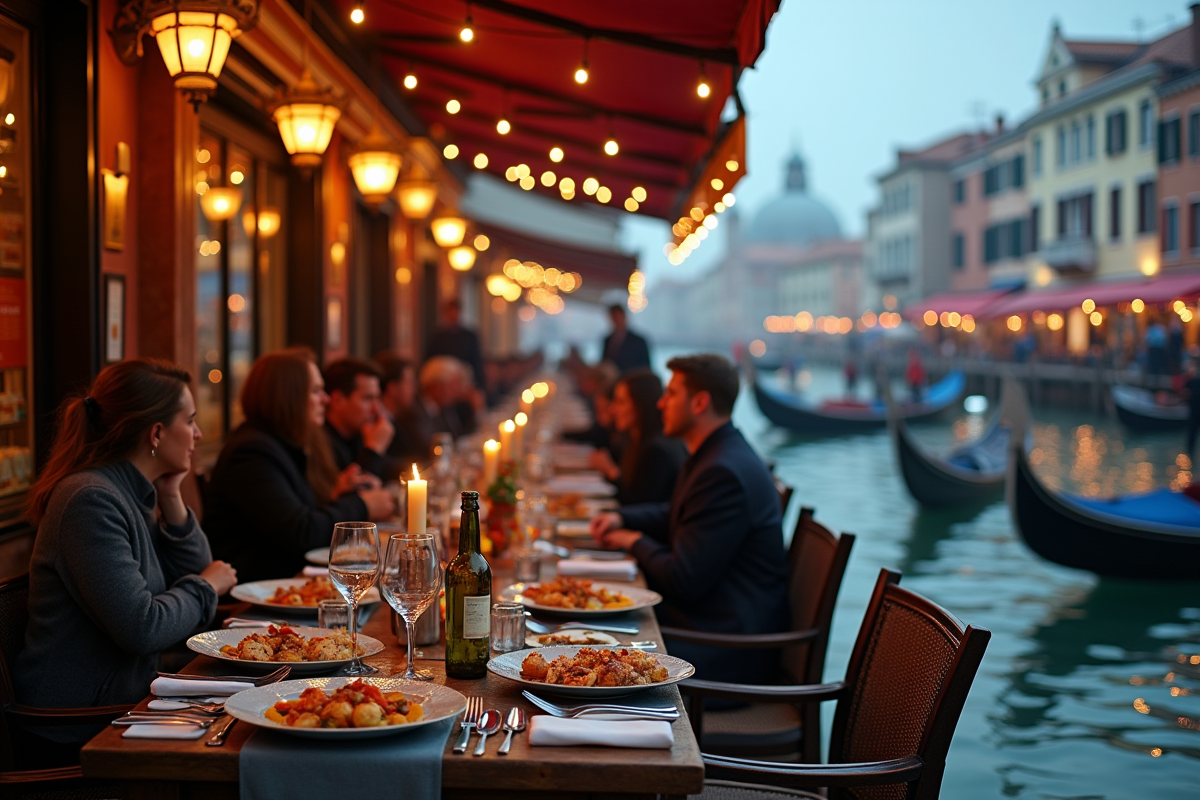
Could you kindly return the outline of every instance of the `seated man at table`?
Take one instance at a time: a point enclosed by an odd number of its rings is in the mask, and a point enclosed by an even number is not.
[[[325,386],[329,396],[325,425],[325,430],[336,465],[339,472],[356,463],[366,472],[380,479],[388,477],[386,454],[394,435],[393,425],[380,406],[381,391],[379,370],[370,362],[355,358],[346,358],[329,364],[324,371]]]
[[[786,631],[789,623],[787,594],[788,578],[782,535],[780,503],[768,469],[729,420],[740,382],[735,367],[720,355],[702,354],[671,359],[667,365],[673,374],[660,401],[664,434],[682,439],[689,453],[675,487],[671,502],[630,506],[595,517],[590,525],[594,537],[603,545],[629,551],[636,559],[650,588],[662,594],[665,601],[655,608],[661,625],[719,633],[759,634]],[[671,653],[694,663],[700,679],[749,683],[769,683],[778,662],[777,650],[735,651],[687,643],[667,643]]]
[[[417,382],[415,365],[410,361],[390,351],[383,351],[373,358],[381,373],[381,405],[383,413],[387,415],[394,428],[394,435],[386,453],[391,474],[398,474],[406,470],[411,463],[425,461],[429,454],[422,449],[417,432],[408,428],[412,423],[411,409],[417,401]]]

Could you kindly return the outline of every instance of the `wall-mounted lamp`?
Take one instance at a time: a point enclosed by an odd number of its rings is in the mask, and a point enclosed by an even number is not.
[[[200,197],[201,211],[208,220],[216,222],[230,219],[237,213],[241,206],[243,198],[243,193],[241,189],[236,187],[211,187]]]
[[[367,204],[377,206],[385,202],[389,194],[395,187],[401,164],[401,155],[390,139],[384,135],[377,126],[373,126],[370,132],[358,145],[348,161],[355,183]]]
[[[466,221],[456,217],[442,217],[433,220],[432,227],[433,236],[438,245],[445,248],[457,247],[462,243],[466,230]]]
[[[329,144],[335,124],[341,115],[344,100],[337,95],[332,88],[320,89],[313,79],[310,71],[305,67],[299,80],[293,87],[279,92],[275,101],[268,105],[267,109],[272,115],[280,131],[281,137],[294,165],[306,170],[321,165],[322,157]]]

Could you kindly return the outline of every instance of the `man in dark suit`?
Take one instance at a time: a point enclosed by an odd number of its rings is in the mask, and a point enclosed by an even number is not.
[[[612,332],[603,341],[602,360],[611,362],[617,367],[618,373],[623,373],[636,367],[651,367],[649,349],[646,339],[628,328],[626,313],[624,307],[615,304],[609,307],[609,313],[613,328]]]
[[[661,624],[708,632],[757,634],[788,630],[788,576],[782,534],[780,504],[769,470],[729,420],[739,385],[736,368],[721,356],[705,354],[672,359],[667,365],[673,374],[659,405],[663,412],[664,434],[682,439],[689,453],[676,484],[671,502],[631,506],[597,516],[591,523],[592,534],[602,545],[627,550],[635,557],[650,587],[665,597],[656,612]],[[778,664],[777,650],[734,651],[685,643],[670,643],[670,652],[695,664],[698,679],[765,683],[771,680]]]
[[[449,356],[457,359],[470,367],[475,386],[481,389],[486,387],[486,378],[479,338],[475,332],[461,325],[461,302],[456,298],[452,298],[443,305],[443,326],[434,331],[429,340],[425,357],[427,362],[435,356]]]
[[[325,430],[338,470],[343,471],[352,464],[358,464],[362,470],[380,479],[391,478],[385,456],[394,435],[394,427],[380,406],[380,373],[372,363],[361,359],[347,358],[329,364],[324,371],[325,386],[330,398],[326,413]]]
[[[428,447],[421,444],[429,437],[416,430],[411,430],[408,426],[413,424],[413,415],[410,411],[417,401],[417,384],[416,371],[412,362],[390,351],[383,351],[373,358],[381,374],[381,409],[392,422],[395,432],[386,454],[390,474],[406,473],[413,462],[422,463],[428,458]]]

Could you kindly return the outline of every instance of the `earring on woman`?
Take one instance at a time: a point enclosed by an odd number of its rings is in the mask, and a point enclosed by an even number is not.
[[[156,457],[157,449],[157,444],[153,445],[151,450],[150,453],[152,457]]]

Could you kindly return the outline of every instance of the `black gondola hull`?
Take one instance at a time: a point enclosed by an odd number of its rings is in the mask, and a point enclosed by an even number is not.
[[[987,503],[999,499],[1003,494],[1005,479],[1005,471],[989,472],[975,472],[956,467],[923,452],[912,439],[903,422],[899,420],[895,426],[893,437],[902,475],[911,494],[923,506],[937,508]]]

